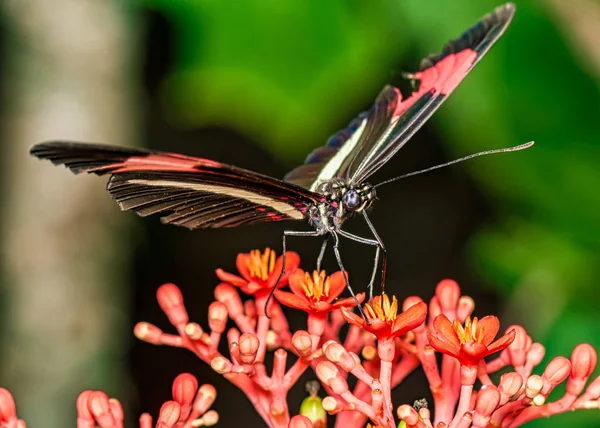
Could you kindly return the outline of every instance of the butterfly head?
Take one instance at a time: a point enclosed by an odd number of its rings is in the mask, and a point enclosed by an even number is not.
[[[373,187],[367,183],[358,187],[351,187],[345,190],[341,197],[341,202],[344,209],[349,212],[359,212],[369,207],[375,198],[375,191]]]

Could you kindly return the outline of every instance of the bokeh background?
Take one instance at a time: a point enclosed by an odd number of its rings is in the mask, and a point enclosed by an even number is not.
[[[189,231],[120,212],[104,191],[105,181],[96,177],[77,177],[28,156],[31,144],[50,139],[68,139],[154,148],[206,157],[280,177],[371,103],[385,83],[404,85],[399,73],[414,70],[420,58],[434,51],[501,3],[489,0],[137,0],[2,0],[0,28],[0,246],[0,384],[14,391],[20,415],[34,427],[74,426],[74,400],[81,389],[101,389],[123,401],[131,418],[146,410],[156,415],[161,403],[169,398],[171,380],[183,370],[217,386],[221,426],[260,425],[260,420],[241,393],[183,350],[154,347],[134,340],[131,328],[141,319],[169,328],[155,301],[155,289],[165,281],[180,285],[193,318],[203,322],[216,280],[214,268],[233,270],[236,253],[269,246],[280,251],[280,234],[289,224],[271,224],[236,230]],[[416,293],[427,299],[440,278],[455,278],[477,302],[476,315],[499,314],[504,326],[522,323],[534,339],[546,345],[548,357],[570,354],[575,344],[586,341],[600,347],[599,287],[600,279],[600,43],[600,3],[594,0],[517,0],[517,16],[506,34],[427,125],[372,181],[378,181],[478,151],[536,141],[534,148],[518,153],[483,158],[382,187],[371,217],[390,252],[388,288],[401,298]],[[367,284],[373,249],[344,241],[342,251],[355,284]],[[529,424],[533,427],[558,426],[598,427],[600,414],[589,410]],[[396,392],[396,404],[427,395],[424,379],[417,373]],[[303,256],[303,266],[309,270],[320,245],[316,240],[295,239],[289,245]],[[292,412],[305,394],[300,383],[290,396]],[[351,232],[366,232],[358,220],[348,225]],[[332,271],[336,266],[330,253],[324,265]],[[291,321],[298,329],[304,324],[301,317]]]

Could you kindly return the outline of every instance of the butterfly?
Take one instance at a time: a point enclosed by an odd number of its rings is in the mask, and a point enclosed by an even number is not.
[[[287,220],[309,221],[315,227],[310,231],[283,231],[283,264],[281,275],[285,272],[286,238],[291,236],[306,237],[325,236],[317,262],[318,270],[329,238],[333,238],[333,251],[351,294],[356,296],[348,281],[338,246],[342,237],[375,247],[374,266],[368,288],[371,296],[381,256],[381,285],[385,285],[387,258],[385,246],[366,213],[376,198],[376,187],[394,180],[449,165],[472,157],[501,152],[520,150],[532,144],[477,153],[451,162],[391,179],[375,186],[365,182],[398,151],[439,107],[504,32],[514,15],[515,5],[508,3],[496,9],[467,30],[457,39],[447,43],[442,52],[422,59],[418,73],[407,74],[415,90],[405,99],[398,88],[385,86],[369,110],[358,115],[348,126],[331,137],[325,145],[313,151],[302,165],[289,172],[282,180],[211,160],[176,154],[111,146],[58,141],[41,143],[31,148],[31,154],[67,167],[76,174],[83,172],[110,176],[106,189],[123,210],[134,211],[141,216],[160,214],[162,222],[194,229],[203,228],[222,228]],[[366,238],[349,233],[342,228],[345,221],[355,214],[362,215],[373,236]]]

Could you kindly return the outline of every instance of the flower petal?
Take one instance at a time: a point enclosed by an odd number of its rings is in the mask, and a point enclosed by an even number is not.
[[[441,314],[434,319],[432,327],[436,337],[441,340],[453,345],[458,349],[460,348],[460,341],[456,332],[451,322],[445,315]]]
[[[346,282],[342,271],[338,271],[329,276],[330,285],[329,297],[325,300],[330,303],[338,297],[344,290],[346,286]]]
[[[250,273],[248,266],[249,261],[250,257],[251,257],[249,253],[239,253],[236,259],[236,266],[241,276],[248,281],[252,281],[253,279]]]
[[[300,261],[300,256],[296,252],[290,251],[286,251],[286,268],[283,276],[278,286],[278,288],[282,287],[288,283],[288,277],[290,273],[294,271],[299,267]],[[272,288],[275,286],[278,279],[281,273],[283,260],[282,256],[277,258],[274,269],[269,276],[268,281],[268,288]]]
[[[305,311],[309,311],[309,301],[305,298],[289,292],[278,290],[275,293],[276,299],[281,303],[286,306]]]
[[[356,306],[356,300],[352,297],[347,297],[349,298],[344,298],[336,300],[333,304],[334,309],[335,308],[344,307],[351,307]],[[356,295],[358,301],[361,303],[364,301],[365,297],[365,293],[364,292]]]
[[[289,286],[291,290],[295,295],[304,297],[307,294],[301,284],[304,280],[305,276],[305,272],[299,268],[292,272],[289,276],[288,281]]]
[[[488,346],[488,350],[487,355],[489,355],[502,350],[507,347],[515,340],[516,334],[516,330],[510,330],[509,332]]]
[[[399,336],[419,326],[425,321],[427,314],[427,305],[423,302],[419,302],[397,316],[392,325],[392,333],[397,336]]]
[[[460,348],[461,347],[449,342],[443,341],[434,336],[429,330],[428,335],[429,344],[437,351],[444,354],[452,356],[458,358],[460,352]]]
[[[341,307],[341,313],[344,319],[349,323],[361,328],[363,328],[364,320],[363,318],[357,315],[350,310],[345,307]]]
[[[494,339],[499,331],[500,325],[498,318],[494,316],[486,316],[478,321],[478,329],[483,329],[483,337],[481,341],[486,346],[490,344]]]
[[[217,277],[222,281],[238,287],[241,287],[247,284],[246,280],[238,276],[225,271],[221,269],[217,269],[216,272]]]

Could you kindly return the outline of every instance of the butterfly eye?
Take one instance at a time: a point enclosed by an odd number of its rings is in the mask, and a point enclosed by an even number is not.
[[[354,211],[358,209],[362,206],[363,202],[361,195],[355,189],[350,189],[343,195],[342,201],[344,208],[350,211]]]

